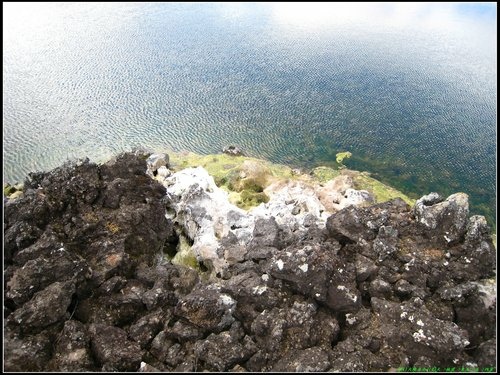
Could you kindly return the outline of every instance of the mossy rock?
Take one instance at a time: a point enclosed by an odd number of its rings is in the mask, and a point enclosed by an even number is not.
[[[191,248],[191,245],[189,241],[182,233],[179,237],[179,242],[176,249],[176,254],[172,257],[168,257],[172,264],[181,265],[189,267],[194,269],[198,271],[202,271],[200,265],[196,258],[196,257]]]
[[[399,191],[369,176],[364,173],[358,173],[353,177],[354,183],[354,187],[359,190],[366,190],[373,194],[375,199],[376,203],[380,203],[388,201],[399,197],[405,201],[408,205],[413,206],[417,200],[411,198]]]
[[[176,172],[185,168],[201,166],[213,177],[217,186],[228,192],[230,202],[243,209],[247,210],[260,204],[269,202],[269,197],[262,191],[273,182],[291,180],[312,180],[324,184],[338,176],[347,173],[353,176],[356,189],[368,191],[373,194],[377,203],[384,202],[399,197],[413,207],[415,201],[399,191],[372,178],[368,174],[346,169],[339,169],[323,166],[314,168],[309,175],[298,175],[293,173],[293,169],[287,166],[273,163],[265,160],[241,156],[232,156],[224,154],[200,155],[192,153],[179,153],[162,150],[170,156],[171,169]],[[337,161],[341,164],[344,159],[350,157],[350,152],[337,153]]]
[[[15,192],[16,192],[16,188],[8,183],[5,183],[3,188],[3,192],[4,196],[8,197],[9,196]]]
[[[320,166],[313,169],[311,173],[311,176],[320,183],[323,184],[327,182],[340,175],[341,173],[340,171],[329,167],[324,166]]]
[[[240,200],[237,204],[237,206],[243,209],[247,210],[253,207],[260,205],[261,203],[265,203],[269,202],[269,197],[265,193],[261,192],[256,192],[248,190],[243,190],[240,194]]]

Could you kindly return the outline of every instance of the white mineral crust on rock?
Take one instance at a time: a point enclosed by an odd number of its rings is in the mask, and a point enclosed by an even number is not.
[[[171,201],[166,217],[174,220],[178,227],[193,243],[191,250],[199,261],[203,261],[207,265],[211,265],[216,272],[223,270],[228,264],[225,258],[224,251],[220,251],[220,239],[226,237],[231,234],[235,236],[240,246],[246,246],[252,239],[256,220],[260,218],[275,218],[277,224],[286,230],[293,230],[297,233],[304,232],[312,225],[316,225],[320,228],[324,228],[328,217],[332,213],[326,210],[318,197],[314,186],[301,181],[276,182],[267,187],[264,191],[270,198],[267,203],[262,203],[247,212],[230,203],[227,192],[217,187],[213,179],[203,167],[195,167],[182,170],[165,178],[161,182],[167,189],[167,195]]]

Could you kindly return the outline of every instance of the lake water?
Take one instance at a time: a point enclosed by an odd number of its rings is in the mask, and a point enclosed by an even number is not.
[[[136,146],[158,149],[189,150],[200,153],[217,153],[228,144],[236,144],[249,155],[296,166],[309,167],[334,162],[336,153],[350,150],[354,156],[345,162],[349,168],[372,171],[374,176],[416,197],[436,190],[445,195],[459,191],[470,193],[473,213],[485,214],[494,221],[496,206],[496,4],[368,4],[296,3],[258,4],[116,3],[24,4],[4,3],[3,98],[4,181],[22,181],[29,171],[51,169],[70,159],[87,156],[98,162]]]

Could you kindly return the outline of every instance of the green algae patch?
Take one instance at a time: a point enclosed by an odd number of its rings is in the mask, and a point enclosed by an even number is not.
[[[388,201],[399,197],[412,207],[416,201],[410,198],[401,192],[373,178],[369,176],[365,173],[358,173],[353,177],[355,188],[359,190],[366,190],[373,194],[375,199],[376,203],[380,203]]]
[[[344,152],[340,152],[336,154],[336,162],[342,167],[344,167],[343,162],[344,159],[349,158],[352,156],[352,153],[348,151]]]

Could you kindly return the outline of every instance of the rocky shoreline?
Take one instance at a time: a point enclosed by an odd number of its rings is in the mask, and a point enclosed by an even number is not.
[[[481,215],[469,217],[468,196],[460,192],[445,198],[431,192],[411,205],[400,197],[381,202],[380,191],[360,189],[368,177],[345,172],[314,180],[298,171],[276,172],[273,167],[241,156],[225,156],[241,163],[213,157],[224,169],[220,174],[201,163],[184,163],[166,155],[137,152],[125,153],[102,165],[82,161],[65,165],[47,173],[31,173],[18,197],[4,201],[4,371],[390,371],[402,368],[490,368],[496,366],[496,310],[495,251],[487,222]]]

